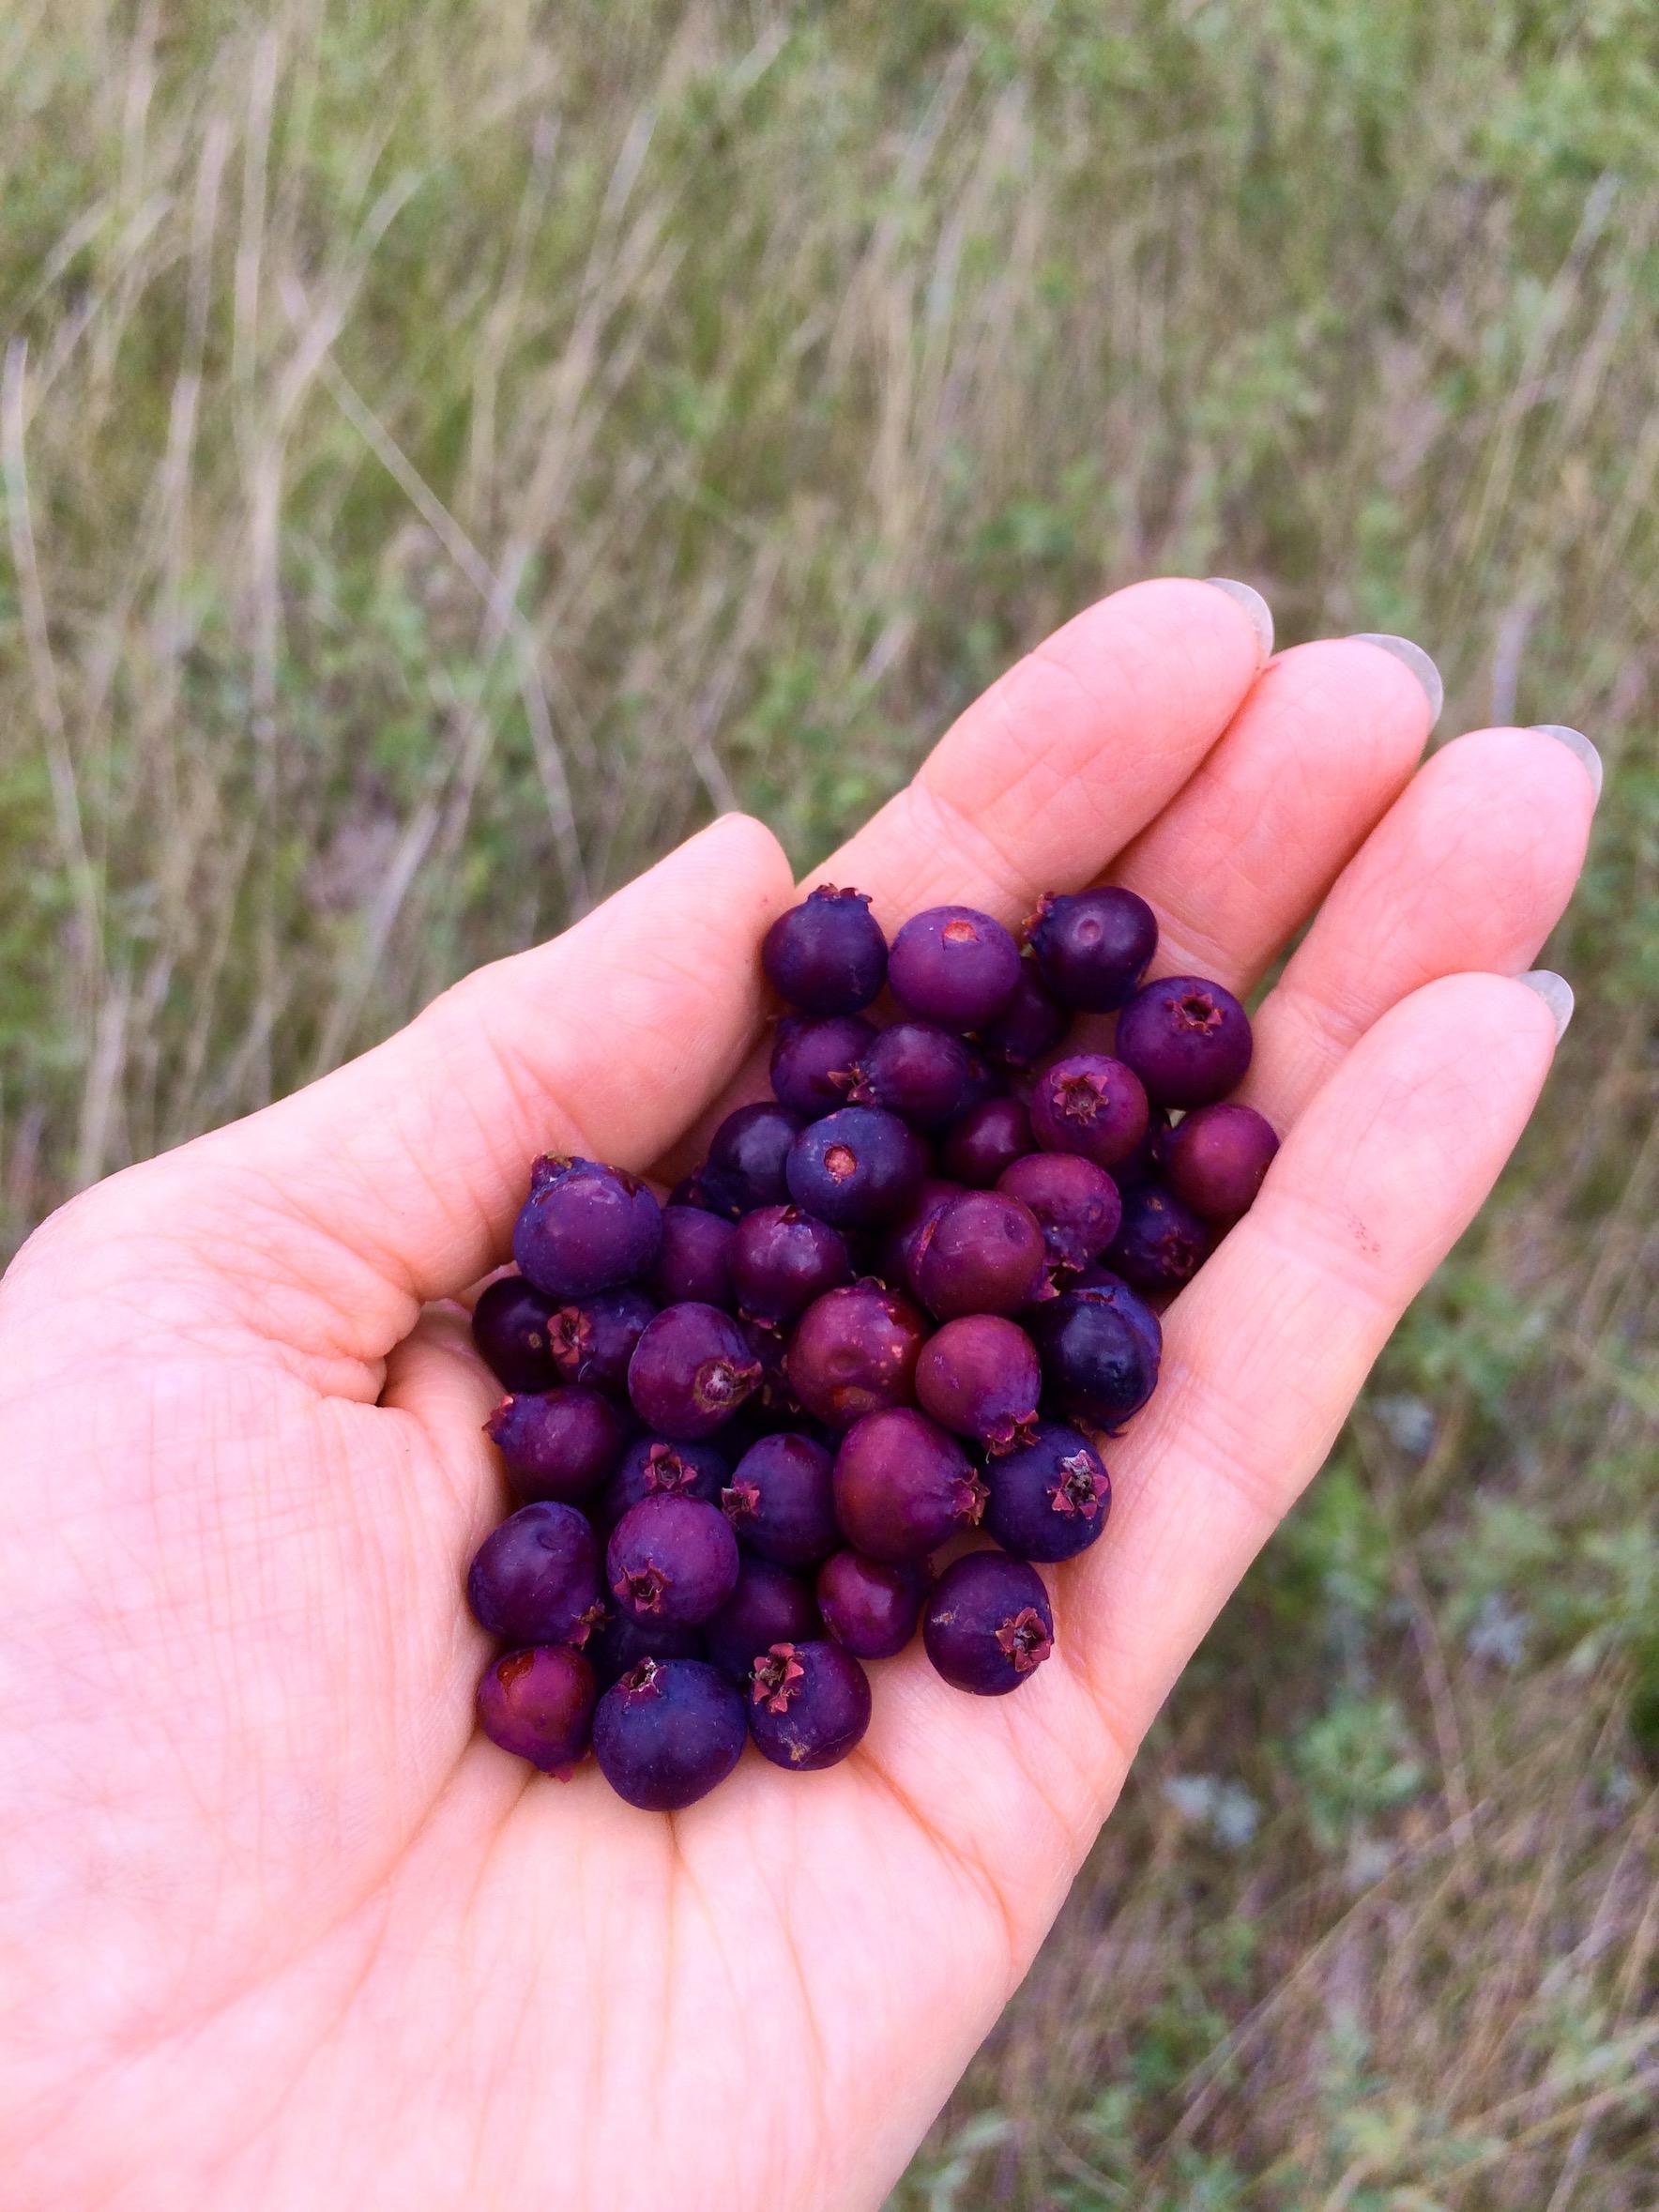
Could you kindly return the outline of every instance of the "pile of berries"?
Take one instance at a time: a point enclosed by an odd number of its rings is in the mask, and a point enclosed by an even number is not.
[[[918,913],[888,945],[863,893],[823,886],[772,924],[761,952],[767,979],[793,1010],[776,1023],[769,1101],[738,1107],[715,1131],[705,1163],[662,1203],[630,1173],[577,1157],[539,1159],[513,1236],[517,1272],[488,1286],[473,1315],[477,1346],[510,1394],[487,1424],[520,1504],[472,1559],[467,1593],[479,1622],[508,1646],[479,1688],[480,1725],[502,1747],[561,1777],[591,1751],[616,1791],[645,1809],[686,1807],[725,1778],[748,1740],[779,1766],[812,1771],[845,1758],[864,1735],[872,1706],[865,1663],[900,1653],[921,1625],[927,1658],[949,1684],[985,1696],[1016,1690],[1051,1653],[1054,1617],[1038,1565],[1070,1560],[1101,1537],[1112,1496],[1102,1444],[1148,1401],[1159,1377],[1161,1304],[1185,1283],[1257,1191],[1278,1140],[1253,1108],[1227,1101],[1252,1057],[1249,1018],[1227,990],[1194,975],[1142,982],[1158,939],[1151,908],[1118,888],[1043,897],[1021,944],[996,920],[960,906]],[[977,1529],[997,1542],[936,1565],[935,1557]],[[885,989],[897,1010],[885,1027],[865,1017]],[[1091,1032],[1117,1014],[1111,1051]]]

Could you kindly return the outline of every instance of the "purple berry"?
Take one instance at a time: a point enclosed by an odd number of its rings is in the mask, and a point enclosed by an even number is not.
[[[1187,1114],[1169,1137],[1164,1151],[1169,1186],[1195,1213],[1209,1220],[1231,1221],[1249,1210],[1280,1144],[1277,1136],[1264,1117],[1249,1106],[1231,1102],[1203,1106]]]
[[[761,1366],[734,1318],[708,1304],[689,1301],[664,1309],[647,1325],[631,1361],[627,1384],[634,1408],[647,1426],[669,1438],[694,1440],[712,1434],[761,1383]]]
[[[800,1133],[789,1152],[786,1173],[789,1196],[797,1205],[836,1228],[881,1227],[902,1216],[928,1170],[928,1152],[923,1141],[899,1118],[875,1107],[853,1106],[836,1110]]]
[[[960,1558],[942,1573],[930,1597],[923,1619],[923,1639],[928,1656],[940,1675],[955,1688],[980,1695],[1002,1695],[1020,1687],[1050,1655],[1053,1647],[1053,1615],[1042,1579],[1028,1563],[996,1551],[981,1551]]]
[[[788,1014],[778,1022],[770,1058],[769,1075],[774,1093],[781,1105],[809,1119],[818,1118],[844,1103],[854,1077],[852,1071],[877,1034],[872,1024],[857,1015],[816,1018]]]
[[[578,1385],[539,1394],[515,1395],[501,1401],[485,1425],[486,1433],[501,1452],[511,1488],[523,1500],[554,1500],[571,1503],[586,1498],[601,1487],[616,1464],[627,1438],[628,1425],[614,1404],[595,1390]]]
[[[594,1718],[593,1747],[599,1765],[616,1792],[640,1810],[678,1811],[705,1796],[729,1775],[741,1754],[748,1729],[742,1694],[708,1663],[689,1658],[660,1660],[648,1657],[622,1676],[601,1697]]]
[[[499,1381],[510,1393],[551,1390],[557,1379],[548,1347],[548,1321],[552,1302],[521,1276],[509,1274],[492,1283],[480,1293],[473,1310],[471,1326],[476,1347]]]
[[[835,1553],[820,1569],[816,1591],[818,1606],[830,1636],[861,1660],[872,1660],[894,1655],[907,1645],[916,1630],[927,1587],[925,1563],[886,1563],[848,1548]]]
[[[803,1411],[789,1377],[786,1362],[788,1343],[780,1328],[765,1321],[744,1319],[740,1324],[752,1354],[760,1368],[760,1381],[745,1411],[754,1426],[752,1432],[742,1431],[741,1421],[729,1448],[736,1458],[763,1434],[771,1433],[782,1420],[794,1422]]]
[[[1240,1001],[1216,983],[1199,977],[1177,975],[1143,986],[1124,1007],[1118,1025],[1116,1052],[1140,1077],[1149,1100],[1167,1106],[1195,1107],[1222,1099],[1238,1086],[1250,1065],[1253,1045],[1250,1021]]]
[[[878,1107],[896,1115],[913,1128],[929,1131],[942,1126],[958,1111],[968,1082],[970,1055],[959,1037],[930,1023],[906,1020],[879,1031],[854,1067],[848,1104]]]
[[[1009,1094],[1009,1078],[1003,1068],[994,1064],[970,1044],[968,1057],[968,1078],[959,1107],[959,1114],[964,1114],[993,1098],[1003,1097]]]
[[[872,1700],[868,1680],[857,1658],[839,1644],[823,1640],[791,1641],[779,1641],[756,1659],[752,1672],[748,1716],[751,1733],[758,1751],[775,1764],[798,1772],[821,1770],[845,1759],[863,1737],[871,1718]]]
[[[601,1693],[647,1657],[662,1661],[682,1658],[702,1659],[705,1655],[705,1632],[700,1628],[657,1622],[640,1623],[616,1610],[592,1633],[583,1650],[592,1664],[597,1685]]]
[[[841,1528],[852,1548],[889,1562],[918,1560],[979,1520],[985,1489],[959,1442],[919,1411],[901,1408],[870,1414],[855,1424],[843,1441],[834,1466],[834,1499]]]
[[[731,1297],[729,1258],[735,1225],[724,1217],[701,1207],[671,1203],[663,1210],[662,1240],[657,1258],[646,1280],[650,1294],[662,1305],[692,1302],[724,1306]]]
[[[637,1622],[695,1626],[704,1622],[729,1598],[738,1575],[738,1547],[726,1519],[717,1507],[682,1496],[657,1494],[628,1509],[613,1531],[606,1550],[606,1578],[619,1609]]]
[[[1020,980],[1020,950],[1007,929],[989,916],[966,907],[949,906],[927,909],[907,921],[895,937],[890,954],[888,983],[909,1013],[954,1030],[977,1030],[996,1017],[1012,999]]]
[[[1027,1442],[1036,1431],[1042,1372],[1037,1350],[1029,1336],[1014,1322],[996,1314],[976,1314],[948,1321],[925,1344],[916,1366],[916,1392],[922,1410],[934,1420],[956,1435],[968,1437],[995,1455],[1009,1452]]]
[[[1062,1041],[1070,1023],[1067,1010],[1048,992],[1033,960],[1022,959],[1015,991],[1002,1011],[977,1031],[981,1050],[990,1060],[1005,1067],[1027,1069]]]
[[[647,1436],[638,1438],[627,1447],[602,1495],[602,1510],[612,1526],[631,1507],[649,1496],[668,1493],[717,1504],[721,1490],[730,1478],[730,1463],[725,1452],[708,1443]]]
[[[1027,932],[1032,953],[1047,987],[1066,1007],[1099,1013],[1121,1006],[1137,987],[1158,943],[1156,915],[1144,900],[1128,891],[1108,886],[1073,894],[1047,894],[1040,901]]]
[[[807,1309],[797,1325],[785,1360],[790,1384],[805,1411],[832,1429],[843,1430],[865,1414],[912,1402],[915,1364],[927,1333],[924,1318],[905,1295],[875,1282],[862,1282],[827,1293]]]
[[[761,1439],[743,1456],[720,1501],[734,1532],[746,1549],[784,1567],[816,1564],[836,1548],[840,1540],[833,1496],[831,1454],[807,1435],[784,1431]]]
[[[1121,1214],[1121,1202],[1115,1178],[1079,1154],[1042,1151],[1013,1162],[998,1179],[997,1189],[1026,1203],[1040,1223],[1050,1270],[1076,1271],[1097,1257],[1116,1233]]]
[[[756,1658],[777,1641],[803,1641],[822,1635],[822,1624],[811,1587],[797,1576],[767,1560],[743,1556],[732,1595],[706,1625],[703,1631],[708,1657],[729,1680],[745,1685]]]
[[[762,944],[762,965],[768,979],[783,998],[810,1014],[831,1015],[854,1014],[880,994],[887,974],[888,948],[882,931],[870,913],[868,894],[821,884],[799,905],[780,916],[770,926]]]
[[[1028,1443],[987,1466],[988,1493],[982,1526],[1006,1551],[1021,1558],[1053,1563],[1072,1558],[1091,1545],[1104,1530],[1111,1501],[1110,1478],[1093,1447],[1075,1428],[1054,1422],[1043,1422]]]
[[[788,1196],[784,1166],[801,1125],[799,1119],[774,1102],[765,1101],[739,1107],[723,1119],[711,1138],[708,1159],[699,1172],[705,1206],[734,1220],[753,1209],[784,1202]]]
[[[1115,1429],[1147,1402],[1157,1383],[1163,1335],[1156,1318],[1133,1290],[1110,1285],[1072,1289],[1029,1309],[1023,1321],[1037,1347],[1049,1394],[1067,1415],[1094,1428]]]
[[[923,1302],[940,1320],[970,1313],[1012,1313],[1038,1296],[1044,1283],[1046,1254],[1041,1228],[1029,1209],[1017,1199],[995,1191],[967,1191],[942,1207],[920,1248],[916,1262],[917,1285]]]
[[[524,1276],[554,1299],[579,1298],[637,1279],[652,1265],[662,1236],[661,1210],[653,1194],[638,1180],[620,1169],[577,1157],[545,1154],[533,1166],[530,1194],[519,1214],[513,1235],[513,1256]]]
[[[1166,1294],[1175,1292],[1190,1280],[1210,1252],[1210,1233],[1206,1223],[1171,1191],[1150,1182],[1134,1187],[1123,1198],[1123,1213],[1118,1233],[1105,1257],[1109,1266],[1137,1289]]]
[[[613,1392],[625,1390],[628,1367],[637,1341],[656,1309],[649,1297],[637,1289],[622,1288],[556,1306],[549,1316],[548,1337],[551,1358],[561,1381]]]
[[[1021,1102],[1010,1096],[985,1101],[952,1121],[940,1144],[940,1163],[947,1174],[966,1185],[981,1189],[995,1186],[1008,1166],[1033,1152],[1034,1141],[1028,1111]]]
[[[1147,1129],[1148,1100],[1139,1078],[1122,1060],[1100,1053],[1074,1055],[1055,1063],[1037,1081],[1030,1106],[1033,1132],[1043,1150],[1079,1154],[1106,1168],[1132,1152]]]
[[[730,1274],[740,1311],[748,1317],[776,1325],[791,1321],[817,1297],[852,1280],[852,1271],[845,1240],[837,1229],[793,1206],[770,1206],[747,1213],[737,1226]]]
[[[928,1178],[920,1185],[912,1203],[898,1224],[885,1234],[878,1247],[876,1272],[882,1280],[915,1295],[915,1265],[931,1236],[931,1226],[947,1201],[962,1194],[964,1186],[955,1182],[938,1178]]]
[[[496,1746],[565,1780],[587,1752],[598,1687],[592,1665],[581,1653],[563,1645],[520,1648],[501,1657],[485,1672],[479,1685],[477,1705],[479,1726]]]
[[[1170,1114],[1166,1108],[1154,1105],[1149,1107],[1146,1133],[1134,1150],[1121,1160],[1114,1163],[1110,1173],[1121,1195],[1144,1182],[1163,1179],[1167,1149],[1172,1133]]]
[[[535,1503],[517,1511],[486,1536],[469,1565],[467,1597],[479,1624],[489,1633],[515,1646],[547,1643],[582,1644],[604,1610],[600,1595],[598,1548],[586,1518],[575,1508],[559,1503]]]

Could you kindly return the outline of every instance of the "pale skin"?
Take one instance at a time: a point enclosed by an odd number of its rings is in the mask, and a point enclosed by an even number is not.
[[[1479,1207],[1526,1123],[1557,1045],[1549,1007],[1520,983],[1575,881],[1594,801],[1582,764],[1549,735],[1502,728],[1460,737],[1419,768],[1430,709],[1408,669],[1368,642],[1317,642],[1268,663],[1240,604],[1201,584],[1163,580],[1128,588],[1079,616],[970,708],[906,789],[808,879],[857,884],[887,924],[945,899],[1020,919],[1039,890],[1118,879],[1151,900],[1164,930],[1159,964],[1252,990],[1287,938],[1316,917],[1260,1014],[1249,1095],[1286,1135],[1258,1205],[1167,1314],[1163,1389],[1109,1455],[1117,1498],[1105,1540],[1056,1576],[1057,1655],[1012,1699],[961,1697],[914,1650],[876,1670],[874,1727],[844,1766],[802,1778],[749,1759],[715,1796],[672,1819],[631,1810],[589,1765],[566,1786],[537,1776],[474,1733],[473,1687],[488,1649],[462,1603],[464,1564],[506,1496],[480,1424],[499,1393],[473,1354],[459,1296],[502,1260],[533,1154],[571,1150],[647,1169],[709,1120],[764,1032],[757,938],[794,895],[783,852],[757,822],[722,819],[557,940],[475,973],[385,1045],[300,1094],[90,1190],[44,1225],[0,1284],[0,2163],[8,2212],[375,2212],[627,2206],[630,2212],[872,2212],[1021,1977],[1118,1792],[1141,1735],[1254,1555],[1314,1474],[1397,1317]]]

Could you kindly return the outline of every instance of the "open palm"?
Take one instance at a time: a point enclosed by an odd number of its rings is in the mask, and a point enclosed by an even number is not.
[[[1432,709],[1407,665],[1360,639],[1302,646],[1270,662],[1240,601],[1194,582],[1132,587],[1080,616],[971,708],[905,791],[819,873],[872,892],[883,922],[945,899],[1019,918],[1038,891],[1111,877],[1146,895],[1164,927],[1159,965],[1249,990],[1312,914],[1316,917],[1261,1011],[1249,1095],[1288,1136],[1256,1207],[1167,1314],[1164,1388],[1110,1458],[1118,1500],[1104,1542],[1056,1578],[1057,1656],[1016,1699],[962,1698],[914,1650],[878,1670],[872,1731],[842,1767],[803,1778],[750,1759],[714,1797],[673,1818],[632,1811],[588,1768],[562,1788],[474,1735],[471,1697],[485,1648],[461,1600],[464,1562],[506,1502],[479,1425],[495,1395],[452,1299],[501,1259],[531,1155],[556,1148],[648,1167],[720,1106],[764,1022],[755,944],[793,892],[780,848],[753,820],[723,819],[556,942],[473,975],[388,1044],[305,1093],[99,1186],[46,1224],[0,1285],[0,2162],[9,2211],[627,2206],[631,2212],[783,2212],[875,2205],[1027,1965],[1162,1698],[1267,1534],[1316,1470],[1397,1316],[1479,1205],[1527,1119],[1556,1043],[1550,1005],[1518,984],[1578,871],[1594,796],[1580,761],[1545,733],[1504,728],[1460,738],[1414,774]]]

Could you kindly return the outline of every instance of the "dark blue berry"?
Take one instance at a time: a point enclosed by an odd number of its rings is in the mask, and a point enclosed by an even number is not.
[[[899,1022],[878,1032],[853,1070],[854,1079],[847,1092],[848,1104],[875,1106],[895,1114],[915,1129],[931,1130],[941,1127],[958,1112],[969,1080],[968,1050],[958,1036],[927,1022]]]
[[[1073,1289],[1029,1308],[1021,1320],[1038,1348],[1047,1389],[1061,1411],[1094,1428],[1114,1429],[1148,1402],[1157,1382],[1163,1336],[1157,1319],[1131,1289],[1106,1284]]]
[[[988,1497],[982,1525],[1004,1549],[1021,1558],[1053,1563],[1072,1558],[1091,1545],[1104,1530],[1112,1495],[1107,1472],[1089,1442],[1076,1428],[1043,1421],[1026,1444],[986,1465]]]
[[[852,1270],[845,1240],[840,1231],[794,1206],[771,1206],[746,1214],[737,1226],[731,1261],[732,1285],[739,1308],[745,1316],[776,1325],[794,1320],[817,1296],[851,1281]]]
[[[729,1258],[735,1226],[731,1221],[700,1206],[670,1204],[663,1210],[662,1243],[645,1284],[661,1305],[693,1302],[724,1306],[731,1298]]]
[[[1210,1251],[1210,1232],[1206,1223],[1169,1189],[1149,1182],[1134,1186],[1125,1194],[1119,1228],[1105,1256],[1108,1265],[1137,1289],[1170,1295],[1191,1279]]]
[[[502,1453],[510,1487],[520,1499],[573,1502],[585,1499],[599,1488],[616,1467],[627,1438],[629,1424],[602,1394],[581,1385],[544,1393],[517,1395],[502,1400],[485,1425],[487,1435]]]
[[[618,1609],[639,1623],[696,1626],[708,1619],[730,1597],[738,1575],[738,1544],[724,1517],[717,1507],[685,1497],[661,1492],[628,1509],[611,1533],[605,1559],[606,1579]]]
[[[784,1202],[788,1198],[784,1167],[801,1125],[799,1118],[774,1102],[760,1102],[738,1108],[724,1119],[713,1135],[708,1158],[699,1173],[705,1207],[734,1219],[757,1208]]]
[[[638,1279],[654,1260],[662,1234],[661,1210],[653,1194],[635,1178],[619,1169],[577,1157],[545,1154],[532,1168],[531,1191],[514,1227],[513,1256],[523,1274],[553,1299],[579,1298]]]
[[[782,1017],[777,1027],[770,1058],[769,1075],[774,1093],[781,1105],[807,1118],[816,1118],[843,1104],[854,1078],[853,1070],[877,1034],[872,1024],[857,1015],[814,1018],[797,1015]]]
[[[482,1628],[516,1647],[545,1643],[582,1644],[604,1610],[600,1594],[598,1551],[587,1518],[576,1508],[558,1503],[536,1503],[519,1509],[486,1537],[472,1560],[467,1581],[468,1601]]]
[[[967,1554],[948,1566],[933,1589],[923,1617],[923,1639],[928,1656],[940,1675],[955,1688],[980,1695],[1002,1695],[1020,1687],[1050,1655],[1053,1647],[1053,1615],[1043,1579],[1029,1564],[996,1550]]]
[[[800,1641],[821,1636],[822,1625],[812,1589],[800,1578],[765,1559],[748,1556],[740,1558],[738,1580],[731,1596],[703,1627],[707,1656],[730,1681],[746,1684],[755,1658],[778,1641]]]
[[[721,1504],[742,1548],[783,1566],[804,1566],[823,1560],[840,1542],[833,1493],[831,1454],[805,1434],[784,1431],[760,1439],[743,1455],[721,1498]]]
[[[878,1228],[895,1221],[905,1213],[929,1168],[926,1145],[902,1120],[878,1108],[852,1106],[836,1110],[800,1133],[789,1152],[786,1173],[789,1196],[798,1206],[837,1228]]]
[[[750,1680],[749,1729],[758,1750],[773,1763],[799,1773],[824,1769],[847,1757],[867,1731],[873,1707],[869,1683],[857,1658],[839,1643],[821,1641],[779,1641],[755,1660]]]
[[[601,1625],[595,1629],[583,1648],[592,1666],[601,1693],[644,1659],[705,1658],[705,1630],[698,1627],[655,1622],[637,1622],[619,1610],[614,1610]]]
[[[1033,960],[1023,958],[1014,993],[999,1014],[978,1030],[979,1046],[987,1059],[1009,1068],[1027,1069],[1061,1042],[1070,1024],[1067,1010],[1048,992]]]
[[[904,924],[892,943],[887,977],[896,997],[910,1013],[956,1031],[979,1029],[1003,1012],[1020,982],[1020,950],[1008,930],[991,917],[966,907],[940,907],[919,913]]]
[[[652,1495],[674,1494],[717,1504],[721,1490],[730,1478],[730,1462],[725,1452],[705,1442],[677,1441],[649,1435],[637,1438],[627,1447],[602,1495],[603,1515],[613,1526],[631,1506]]]
[[[610,1392],[625,1391],[628,1367],[638,1338],[657,1308],[641,1289],[625,1287],[555,1306],[549,1316],[548,1339],[551,1358],[561,1381]]]
[[[1066,1007],[1102,1013],[1123,1005],[1139,984],[1158,943],[1157,917],[1144,900],[1127,890],[1109,887],[1070,894],[1047,894],[1041,900],[1028,929],[1028,940],[1046,986]]]
[[[553,1302],[520,1275],[508,1275],[487,1286],[475,1304],[471,1326],[476,1347],[499,1381],[511,1393],[551,1390],[557,1379],[549,1350],[547,1324]]]
[[[1250,1065],[1253,1041],[1250,1021],[1239,1000],[1216,983],[1195,976],[1176,976],[1144,985],[1125,1006],[1118,1021],[1117,1056],[1134,1070],[1153,1103],[1173,1107],[1194,1107],[1222,1099],[1238,1086]]]
[[[987,1100],[960,1116],[945,1132],[939,1147],[940,1164],[946,1174],[968,1187],[988,1188],[997,1184],[1006,1168],[1020,1158],[1032,1153],[1035,1141],[1027,1108],[1012,1096]]]
[[[740,1757],[748,1729],[742,1694],[707,1662],[689,1658],[660,1660],[646,1658],[625,1674],[601,1697],[594,1718],[593,1747],[599,1765],[615,1791],[636,1808],[659,1811],[679,1810],[701,1799],[727,1777]]]
[[[852,1014],[872,1002],[880,993],[887,974],[888,950],[882,931],[869,911],[869,896],[855,890],[820,885],[799,905],[778,918],[769,927],[762,946],[762,965],[769,981],[784,999],[805,1013],[822,1015]]]

